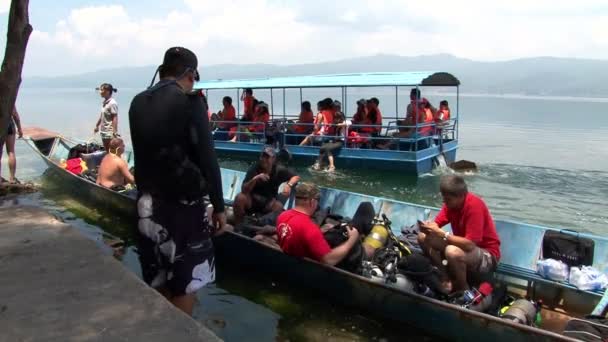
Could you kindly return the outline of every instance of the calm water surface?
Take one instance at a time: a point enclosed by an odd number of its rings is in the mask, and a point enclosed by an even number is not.
[[[461,146],[457,158],[476,161],[480,172],[466,176],[471,189],[485,198],[494,216],[556,227],[564,227],[604,235],[608,234],[608,212],[606,202],[608,191],[608,102],[604,100],[561,98],[521,98],[474,96],[462,96],[459,101]],[[228,340],[251,340],[253,330],[257,340],[404,340],[403,335],[417,341],[424,337],[401,325],[380,322],[361,313],[326,303],[324,298],[258,273],[231,269],[228,265],[219,269],[217,284],[201,293],[196,317]],[[24,125],[41,126],[70,136],[88,139],[97,118],[100,100],[94,91],[87,89],[21,89],[18,105]],[[19,201],[44,206],[75,225],[88,236],[101,242],[109,234],[129,241],[129,224],[73,200],[54,187],[52,180],[41,176],[45,168],[43,163],[22,144],[18,144],[19,178],[42,181],[45,189],[44,193],[20,197]],[[439,175],[434,174],[415,179],[398,173],[363,170],[340,170],[335,174],[311,172],[304,166],[300,170],[304,177],[323,185],[416,203],[439,206],[441,201],[437,191]],[[394,90],[380,88],[377,93],[349,92],[348,99],[377,96],[385,117],[395,112]],[[116,97],[120,107],[119,130],[124,137],[129,138],[127,117],[128,105],[136,90],[121,89]],[[298,113],[299,93],[287,92],[286,113]],[[122,260],[132,271],[139,272],[139,266],[132,250],[128,248]],[[225,159],[221,161],[223,167],[245,170],[249,161]],[[304,91],[304,98],[314,103],[323,96],[339,97],[338,93],[330,91],[324,94]],[[452,110],[456,111],[456,99],[451,96],[430,95],[429,99],[435,103],[444,98],[450,101]],[[282,93],[274,92],[275,113],[283,113]],[[210,93],[210,105],[216,109],[223,93]],[[403,90],[399,112],[404,113],[406,90]],[[269,102],[270,93],[259,92],[257,97]]]

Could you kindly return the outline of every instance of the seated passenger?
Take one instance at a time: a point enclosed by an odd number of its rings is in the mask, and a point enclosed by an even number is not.
[[[334,106],[334,102],[331,98],[327,98],[319,103],[320,112],[318,113],[314,123],[315,124],[314,128],[313,133],[305,138],[300,144],[300,146],[308,145],[314,142],[323,142],[324,137],[333,135],[335,131],[335,127],[333,125]]]
[[[248,123],[245,122],[239,126],[231,128],[229,135],[231,138],[230,142],[244,141],[248,141],[252,134],[250,133],[260,133],[265,131],[266,125],[270,119],[270,115],[268,109],[268,105],[262,101],[262,102],[253,101],[256,103],[254,115]],[[238,130],[241,133],[237,133]]]
[[[109,151],[103,159],[99,166],[97,180],[97,184],[112,189],[122,188],[128,184],[135,184],[134,176],[130,173],[128,165],[121,157],[124,151],[125,147],[123,140],[119,138],[113,138],[110,142],[109,147]]]
[[[403,126],[415,126],[417,122],[424,122],[424,120],[419,120],[420,117],[422,117],[420,113],[420,107],[421,103],[430,103],[426,98],[421,98],[420,89],[416,88],[412,88],[410,92],[410,102],[407,106],[405,114],[405,121],[398,120],[396,125]],[[398,132],[404,133],[399,136],[406,137],[411,136],[414,131],[414,127],[400,127]],[[437,109],[431,105],[431,112],[436,113]]]
[[[265,146],[261,155],[259,161],[248,170],[242,185],[241,193],[237,195],[234,201],[234,206],[235,224],[241,223],[245,216],[253,214],[263,215],[274,211],[278,211],[282,210],[284,204],[280,202],[277,198],[279,186],[286,181],[288,186],[285,186],[283,195],[288,197],[291,189],[300,179],[293,170],[277,165],[275,157],[275,153],[273,147]]]
[[[313,113],[311,109],[311,105],[309,101],[304,101],[301,105],[301,112],[297,121],[298,124],[293,125],[289,127],[289,131],[294,134],[309,134],[314,129],[313,124],[315,119]]]
[[[232,103],[232,98],[228,96],[224,97],[222,102],[223,104],[223,109],[217,113],[217,122],[218,120],[217,127],[221,130],[228,130],[236,125],[236,111]]]
[[[366,103],[368,102],[364,99],[360,99],[357,103],[357,110],[355,114],[353,115],[352,124],[354,125],[358,125],[365,124],[365,123],[367,119],[367,108]],[[355,131],[359,131],[359,127],[354,127],[353,130]]]
[[[366,102],[367,116],[367,120],[363,123],[370,126],[360,128],[359,131],[363,133],[368,133],[374,136],[378,136],[381,130],[382,122],[382,115],[379,109],[379,100],[374,97]]]
[[[328,265],[335,265],[341,262],[348,254],[360,237],[357,229],[351,227],[347,227],[348,239],[342,244],[333,249],[331,249],[319,227],[310,218],[319,205],[320,193],[319,189],[315,185],[307,183],[301,183],[296,186],[295,205],[293,209],[284,212],[278,217],[276,230],[278,242],[283,252],[292,256],[309,258]]]
[[[436,129],[437,133],[437,134],[441,135],[442,131],[442,127],[443,128],[450,124],[449,123],[450,119],[450,110],[449,105],[447,100],[442,100],[440,103],[440,107],[435,116]]]
[[[467,190],[467,185],[462,177],[454,175],[442,176],[440,183],[440,189],[444,204],[434,221],[423,222],[418,238],[420,245],[436,266],[447,272],[449,280],[446,284],[446,291],[464,291],[469,289],[467,282],[467,273],[486,273],[494,271],[500,258],[500,241],[491,215],[484,201]],[[441,227],[451,223],[452,233],[442,230]],[[443,265],[442,260],[447,260],[447,268]]]
[[[334,155],[343,147],[348,134],[348,128],[352,122],[346,121],[344,115],[341,111],[341,103],[338,101],[334,101],[335,112],[334,120],[334,124],[337,130],[337,134],[322,144],[319,150],[319,157],[316,163],[311,167],[315,170],[320,170],[324,163],[324,159],[328,159],[328,167],[327,171],[331,172],[335,171]]]
[[[434,131],[435,116],[432,110],[432,106],[428,100],[424,99],[420,102],[419,111],[418,125],[421,126],[418,130],[420,136],[426,136],[433,135]]]
[[[270,119],[269,106],[263,101],[258,103],[253,119],[253,123],[248,126],[249,132],[263,132],[267,124],[269,123]]]
[[[253,95],[253,90],[247,87],[241,95],[241,100],[243,103],[243,115],[240,121],[253,121],[253,116],[255,112],[255,103],[256,99]]]

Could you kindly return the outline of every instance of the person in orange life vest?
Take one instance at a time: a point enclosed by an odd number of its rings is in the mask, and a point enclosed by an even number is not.
[[[420,136],[428,136],[433,134],[434,132],[435,116],[432,110],[432,106],[426,99],[422,99],[422,100],[419,104],[419,109],[418,116],[419,114],[418,123],[420,126],[418,130]]]
[[[440,190],[444,204],[434,221],[421,222],[418,240],[425,254],[430,257],[433,263],[447,273],[448,280],[444,282],[447,291],[462,291],[470,289],[467,283],[467,272],[484,274],[494,271],[500,259],[500,240],[492,216],[483,200],[468,191],[466,183],[461,176],[453,175],[446,175],[440,179]],[[449,223],[451,225],[452,233],[440,229]],[[444,264],[443,260],[447,260],[447,268]]]
[[[250,135],[245,133],[251,132],[263,132],[265,128],[265,124],[270,120],[270,117],[268,109],[268,105],[262,101],[259,102],[255,99],[255,110],[251,120],[247,126],[247,122],[243,123],[240,127],[232,127],[229,134],[231,138],[230,142],[237,142],[237,137],[242,141],[248,141]],[[239,131],[244,133],[237,133],[237,129]]]
[[[217,125],[218,128],[222,130],[228,130],[236,125],[236,111],[232,103],[232,97],[226,96],[222,99],[223,109],[217,113],[218,121],[221,121]]]
[[[309,183],[298,183],[295,189],[295,207],[280,214],[277,220],[277,224],[276,231],[278,243],[284,253],[296,257],[305,258],[309,258],[319,262],[333,266],[341,262],[348,254],[360,237],[357,229],[349,226],[347,228],[348,239],[340,245],[332,249],[326,241],[320,228],[311,220],[311,216],[318,209],[320,198],[320,192],[317,186]]]
[[[330,140],[323,143],[320,148],[318,160],[312,165],[313,170],[320,170],[326,157],[328,161],[328,172],[334,172],[335,170],[334,156],[344,145],[349,134],[348,131],[352,122],[346,120],[344,115],[341,110],[341,103],[338,101],[334,101],[335,112],[334,119],[334,124],[336,128],[336,135],[332,138],[327,138]]]
[[[256,102],[255,104],[256,99],[253,95],[253,90],[247,87],[241,95],[241,100],[243,103],[243,115],[240,121],[253,121],[253,115],[254,117]]]
[[[366,103],[368,102],[364,99],[360,99],[356,104],[357,104],[357,110],[355,114],[353,115],[352,124],[355,125],[361,125],[366,124],[367,120],[367,108]],[[353,127],[351,130],[355,131],[359,131],[360,127]]]
[[[366,101],[366,108],[367,114],[366,118],[363,123],[370,126],[360,128],[359,131],[363,133],[369,133],[373,135],[377,135],[380,132],[382,123],[382,115],[378,107],[379,105],[379,100],[374,97]]]
[[[322,142],[324,137],[333,135],[335,131],[335,128],[333,124],[333,117],[335,109],[334,106],[334,101],[330,98],[326,98],[319,103],[319,107],[320,111],[317,115],[315,121],[315,125],[313,133],[305,138],[300,144],[300,146],[304,146],[309,144],[313,142]]]
[[[270,121],[270,115],[268,105],[263,101],[258,103],[253,120],[254,123],[249,126],[248,128],[250,132],[263,132],[267,123]]]
[[[442,100],[440,103],[440,107],[438,111],[436,112],[435,117],[436,128],[437,134],[441,135],[442,131],[442,130],[445,126],[449,125],[450,117],[450,110],[449,105],[447,100]]]
[[[297,123],[289,127],[289,132],[296,134],[306,134],[310,133],[313,129],[313,125],[315,120],[314,115],[311,109],[311,105],[309,101],[304,101],[301,105],[301,111]]]

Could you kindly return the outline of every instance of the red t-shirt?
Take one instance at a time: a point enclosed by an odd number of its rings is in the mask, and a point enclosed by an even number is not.
[[[277,227],[276,231],[279,245],[284,253],[298,257],[306,257],[317,261],[321,261],[322,257],[329,253],[331,249],[324,237],[319,227],[311,220],[309,216],[293,209],[284,212],[277,218]]]
[[[441,227],[449,223],[451,224],[452,231],[455,236],[463,237],[475,243],[477,246],[486,250],[498,260],[500,259],[500,241],[491,215],[483,200],[471,193],[467,193],[464,203],[463,208],[459,210],[452,210],[447,208],[444,204],[434,221]]]

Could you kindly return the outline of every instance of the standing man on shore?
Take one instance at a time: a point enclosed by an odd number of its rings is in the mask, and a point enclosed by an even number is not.
[[[202,94],[193,92],[194,81],[198,81],[197,58],[193,52],[183,47],[173,47],[166,51],[163,62],[158,69],[160,81],[134,98],[129,111],[131,133],[135,159],[135,172],[139,193],[137,204],[138,214],[138,247],[144,280],[163,294],[178,308],[191,316],[196,299],[196,291],[215,279],[215,265],[212,235],[223,228],[226,224],[220,171],[209,130],[206,101]],[[207,211],[208,203],[207,194],[213,207],[212,224],[208,220]]]

